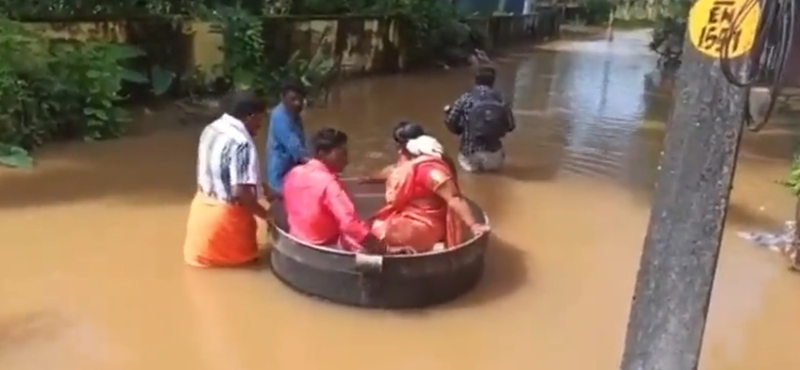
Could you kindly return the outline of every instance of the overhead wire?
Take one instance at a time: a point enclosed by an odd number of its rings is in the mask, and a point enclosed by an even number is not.
[[[759,0],[747,0],[739,10],[733,19],[729,30],[721,35],[721,44],[719,61],[722,72],[726,79],[733,85],[745,88],[749,96],[752,87],[767,83],[769,87],[769,103],[764,116],[759,122],[755,122],[750,109],[750,101],[746,98],[743,114],[743,119],[748,129],[756,132],[762,129],[768,121],[775,108],[784,83],[784,76],[793,44],[796,10],[796,0],[765,0],[760,5]],[[732,43],[735,39],[735,35],[742,32],[742,26],[748,15],[758,6],[763,4],[755,35],[755,52],[750,55],[748,67],[738,77],[734,72],[734,62],[740,62],[730,55]]]

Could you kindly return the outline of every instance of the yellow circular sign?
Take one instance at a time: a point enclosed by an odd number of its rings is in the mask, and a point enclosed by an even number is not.
[[[758,1],[746,0],[698,0],[693,5],[689,13],[688,24],[689,38],[695,48],[704,54],[713,57],[720,57],[724,37],[727,33],[732,32],[730,41],[728,45],[728,56],[732,58],[738,57],[750,51],[754,44],[756,31],[761,13],[761,9]],[[739,15],[745,6],[751,7],[745,15]],[[738,28],[732,30],[732,25],[738,16]]]

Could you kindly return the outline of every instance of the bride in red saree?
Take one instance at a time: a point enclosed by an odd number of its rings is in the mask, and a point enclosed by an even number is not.
[[[444,155],[441,145],[433,137],[427,136],[421,126],[408,122],[401,122],[394,130],[393,136],[400,148],[398,162],[366,181],[386,181],[386,205],[375,214],[372,221],[372,232],[387,245],[388,253],[397,252],[425,253],[432,250],[440,243],[444,243],[444,248],[452,248],[464,241],[463,233],[465,224],[475,235],[488,231],[488,226],[477,222],[474,217],[469,206],[461,194],[452,161]]]

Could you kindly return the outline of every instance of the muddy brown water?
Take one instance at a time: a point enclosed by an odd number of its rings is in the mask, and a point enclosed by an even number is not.
[[[649,77],[654,62],[642,33],[618,33],[613,42],[562,42],[510,53],[500,59],[500,88],[515,101],[519,128],[507,141],[508,167],[501,175],[463,175],[464,190],[486,208],[495,228],[485,278],[476,290],[451,304],[416,312],[369,311],[333,305],[298,295],[281,285],[266,268],[238,270],[197,270],[183,266],[181,250],[189,201],[193,195],[195,147],[201,125],[180,128],[169,114],[154,115],[150,122],[162,127],[110,142],[50,146],[38,154],[38,166],[31,172],[4,170],[0,173],[0,368],[11,370],[74,369],[184,369],[235,370],[268,369],[529,369],[614,369],[619,364],[633,284],[642,244],[670,99],[669,92]],[[792,369],[800,365],[796,351],[800,330],[794,314],[800,312],[800,276],[788,272],[781,258],[737,239],[734,231],[778,226],[793,213],[793,200],[775,181],[784,175],[796,135],[779,126],[744,138],[702,357],[702,370]],[[396,120],[405,118],[422,122],[454,151],[456,141],[441,127],[441,108],[471,83],[467,70],[364,79],[340,86],[328,107],[307,113],[309,129],[334,125],[350,132],[353,163],[347,172],[356,173],[385,164],[392,158],[389,130]]]

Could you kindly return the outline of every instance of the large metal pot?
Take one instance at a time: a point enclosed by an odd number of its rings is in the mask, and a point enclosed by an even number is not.
[[[276,220],[270,225],[270,233],[273,243],[271,263],[275,275],[287,285],[300,292],[342,304],[380,308],[416,308],[442,303],[453,299],[465,293],[475,286],[482,274],[488,238],[487,234],[472,238],[452,249],[413,255],[368,256],[304,243],[289,235],[285,212],[280,202],[275,202],[271,210]],[[384,204],[384,186],[359,184],[351,180],[343,180],[353,199],[359,214],[365,219]],[[478,221],[488,222],[486,215],[474,202],[468,201]]]

